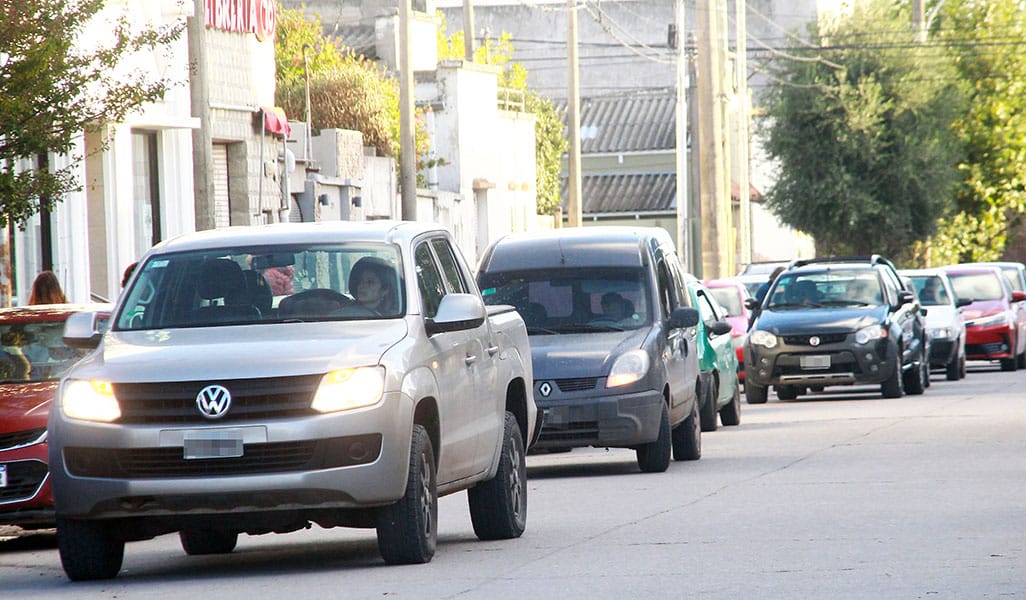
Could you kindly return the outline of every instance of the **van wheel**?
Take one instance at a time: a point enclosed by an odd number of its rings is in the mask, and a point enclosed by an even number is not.
[[[740,424],[741,412],[740,388],[736,385],[731,402],[719,411],[719,416],[721,421],[724,426],[736,426]]]
[[[701,459],[701,426],[697,400],[693,405],[691,413],[673,432],[673,456],[676,461],[695,460]]]
[[[233,551],[237,545],[238,533],[214,529],[187,529],[179,532],[180,541],[184,551],[189,555],[227,554]]]
[[[110,526],[105,522],[69,519],[58,517],[56,521],[57,527],[57,544],[62,565],[67,577],[73,581],[99,580],[114,578],[122,566],[125,542],[110,535]]]
[[[716,431],[718,427],[717,414],[718,384],[714,377],[708,377],[706,385],[702,385],[702,396],[704,396],[701,409],[701,428],[703,432]]]
[[[431,441],[424,427],[418,424],[413,427],[407,484],[404,496],[394,504],[379,509],[377,516],[377,536],[379,552],[388,564],[416,564],[427,563],[432,559],[437,543],[437,526],[438,502],[435,460]]]
[[[763,404],[767,402],[768,396],[768,387],[754,384],[746,382],[745,386],[746,402],[750,404]]]
[[[655,441],[638,446],[636,450],[637,462],[641,470],[647,473],[662,472],[666,471],[669,465],[671,456],[671,435],[667,405],[661,401],[661,412],[658,437]]]
[[[521,432],[515,416],[509,412],[505,412],[504,434],[498,470],[492,479],[478,484],[467,491],[471,518],[475,533],[480,540],[510,539],[519,537],[526,528],[527,506],[526,463]]]

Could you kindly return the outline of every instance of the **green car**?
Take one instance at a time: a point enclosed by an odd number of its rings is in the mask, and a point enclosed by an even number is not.
[[[717,411],[724,426],[731,426],[740,424],[740,395],[737,357],[732,343],[731,326],[726,320],[727,312],[699,280],[689,275],[685,281],[690,304],[700,312],[700,320],[695,329],[695,342],[698,350],[700,387],[699,393],[702,431],[713,431],[717,429]]]

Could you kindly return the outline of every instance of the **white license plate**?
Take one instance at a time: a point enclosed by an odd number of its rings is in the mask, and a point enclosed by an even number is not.
[[[200,459],[210,459],[239,457],[243,456],[243,436],[238,430],[221,432],[212,431],[199,435],[186,435],[183,440],[184,456],[185,460]]]
[[[8,486],[7,469],[7,465],[0,465],[0,488],[4,488]]]
[[[830,355],[808,355],[800,357],[800,366],[804,369],[826,369],[830,367],[831,362]]]

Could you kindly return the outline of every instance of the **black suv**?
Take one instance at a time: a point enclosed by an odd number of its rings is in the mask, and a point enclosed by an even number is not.
[[[880,384],[882,395],[887,398],[899,397],[904,393],[921,394],[929,384],[928,339],[921,308],[915,295],[904,287],[893,264],[879,255],[868,256],[794,261],[772,284],[761,305],[749,298],[748,307],[758,313],[745,344],[746,397],[749,403],[766,403],[768,387],[774,385],[780,399],[791,400],[809,391],[832,385],[861,385]]]

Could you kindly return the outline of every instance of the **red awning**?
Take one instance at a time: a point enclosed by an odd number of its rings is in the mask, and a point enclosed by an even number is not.
[[[264,127],[267,132],[288,137],[291,133],[291,128],[289,124],[285,113],[283,109],[279,107],[260,107],[264,117]]]

